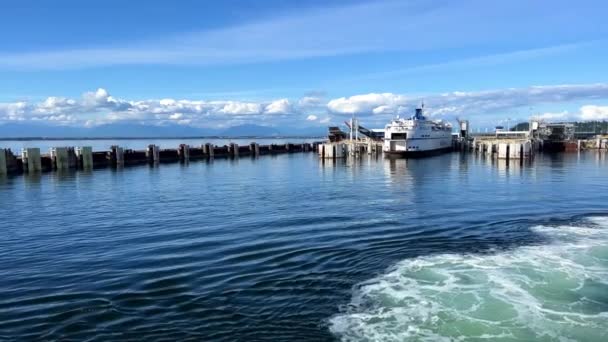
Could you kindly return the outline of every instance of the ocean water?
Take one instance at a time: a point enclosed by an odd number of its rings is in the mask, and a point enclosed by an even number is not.
[[[357,161],[320,162],[313,153],[174,164],[0,178],[0,340],[116,341],[120,340],[183,341],[608,341],[608,153],[585,152],[580,154],[540,155],[531,162],[510,164],[473,155],[454,153],[430,158],[409,160],[366,157]]]

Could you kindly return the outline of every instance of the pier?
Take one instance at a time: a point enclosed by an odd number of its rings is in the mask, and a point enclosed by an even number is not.
[[[93,151],[91,147],[57,147],[51,148],[48,154],[42,154],[39,148],[26,148],[22,150],[20,155],[16,155],[9,149],[0,149],[0,175],[10,175],[67,170],[84,170],[106,168],[118,168],[137,165],[155,165],[163,163],[185,163],[198,160],[209,160],[217,158],[240,158],[247,157],[254,158],[259,156],[295,153],[308,153],[316,150],[320,142],[296,144],[292,143],[263,145],[253,142],[247,145],[240,146],[234,142],[223,146],[217,146],[208,143],[198,146],[180,145],[175,149],[162,149],[156,145],[150,145],[144,150],[125,149],[119,146],[112,146],[109,151]]]
[[[382,143],[369,140],[364,140],[360,141],[355,141],[333,142],[325,143],[317,145],[317,152],[320,159],[339,159],[351,157],[357,158],[363,155],[375,155],[377,156],[382,154]]]
[[[216,158],[238,158],[280,154],[316,152],[321,160],[332,159],[359,158],[364,155],[383,156],[383,142],[374,131],[363,128],[355,121],[347,125],[351,128],[350,135],[334,127],[330,127],[328,139],[324,141],[296,144],[292,143],[263,145],[253,142],[246,145],[240,145],[236,143],[220,146],[208,143],[197,146],[181,144],[176,148],[162,149],[156,145],[149,145],[143,150],[126,149],[119,146],[113,146],[107,151],[93,151],[91,147],[53,147],[46,153],[41,153],[40,148],[24,148],[19,155],[8,149],[0,148],[0,175],[16,175],[26,173],[32,173],[71,170],[83,170],[105,168],[119,168],[136,165],[154,165],[166,163],[186,163],[199,160],[210,160]],[[452,150],[460,153],[471,152],[509,161],[520,161],[532,159],[538,152],[573,152],[590,149],[608,151],[608,135],[576,135],[570,123],[541,125],[531,121],[529,131],[497,131],[493,133],[469,133],[469,121],[459,121],[458,132],[452,133]]]
[[[555,123],[549,124],[531,121],[529,130],[523,131],[498,130],[492,133],[471,133],[469,122],[461,119],[458,123],[458,131],[452,134],[452,150],[461,153],[472,152],[494,158],[509,161],[522,161],[532,159],[537,153],[546,152],[574,152],[584,150],[594,149],[608,151],[608,135],[596,135],[585,132],[577,134],[574,130],[574,125],[570,123]],[[372,131],[359,126],[355,120],[354,122],[346,123],[351,132],[343,132],[337,127],[329,127],[328,142],[317,144],[317,151],[320,159],[330,159],[357,158],[365,154],[379,155],[383,153],[383,144],[381,140],[368,132]],[[362,138],[357,134],[362,132]]]

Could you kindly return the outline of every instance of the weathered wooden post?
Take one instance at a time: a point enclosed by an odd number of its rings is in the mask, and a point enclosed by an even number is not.
[[[86,146],[84,147],[79,147],[76,151],[76,153],[80,168],[87,170],[93,168],[93,162],[92,147]]]
[[[239,149],[238,144],[234,143],[232,143],[228,146],[230,147],[229,149],[230,153],[229,153],[232,157],[237,158],[239,157]]]
[[[0,175],[5,175],[8,173],[7,160],[7,150],[3,149],[0,149]]]
[[[252,142],[250,145],[250,149],[252,156],[259,156],[260,154],[260,148],[258,143]]]
[[[50,152],[51,160],[54,169],[60,170],[75,169],[78,167],[78,158],[73,147],[57,147],[55,148],[51,148]]]
[[[180,161],[185,163],[189,162],[190,149],[188,144],[180,144],[178,151]]]
[[[118,146],[114,145],[111,148],[110,158],[112,166],[117,167],[121,166],[120,167],[124,166],[124,149]]]
[[[22,158],[23,166],[23,170],[31,173],[36,172],[41,172],[41,157],[39,148],[28,148],[22,150]]]
[[[158,146],[156,145],[150,144],[152,145],[149,145],[146,153],[147,157],[149,163],[158,164],[160,161],[160,151]]]

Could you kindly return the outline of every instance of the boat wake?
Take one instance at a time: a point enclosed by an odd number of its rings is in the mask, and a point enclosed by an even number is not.
[[[330,331],[344,341],[468,341],[489,340],[528,341],[532,340],[555,341],[608,341],[608,217],[589,217],[582,224],[572,225],[537,226],[532,228],[535,232],[546,236],[551,242],[546,245],[521,247],[492,254],[448,254],[418,257],[400,262],[385,274],[356,286],[351,302],[341,313],[331,318],[329,322]]]

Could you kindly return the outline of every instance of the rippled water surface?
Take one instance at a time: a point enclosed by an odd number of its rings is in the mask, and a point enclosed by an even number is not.
[[[530,341],[608,341],[608,155],[592,152],[579,154],[543,155],[521,166],[458,153],[417,160],[369,158],[354,162],[321,163],[312,153],[164,165],[156,168],[139,167],[0,178],[0,340],[279,341],[475,341],[479,340]]]

